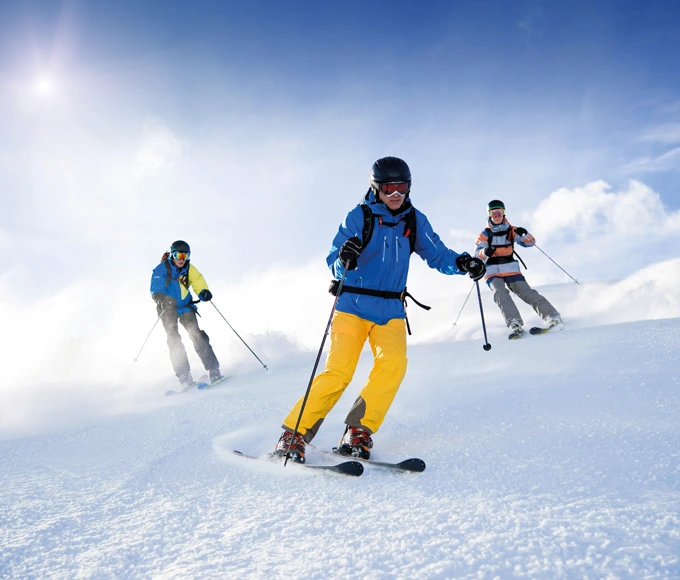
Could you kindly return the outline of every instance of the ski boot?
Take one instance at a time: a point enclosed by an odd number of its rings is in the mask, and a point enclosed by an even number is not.
[[[365,459],[370,459],[370,449],[374,446],[369,431],[361,427],[348,426],[342,439],[337,449],[337,453],[344,455]]]
[[[282,434],[272,454],[272,457],[285,459],[289,447],[290,445],[289,458],[294,462],[304,464],[305,462],[305,442],[301,434],[297,433],[293,441],[293,434],[291,431],[285,430]]]
[[[525,332],[521,322],[519,320],[515,319],[508,325],[511,331],[508,337],[509,340],[514,340],[520,338]]]
[[[563,322],[560,315],[558,314],[553,316],[548,320],[548,327],[551,328],[563,324]]]
[[[218,367],[217,369],[213,369],[209,370],[209,373],[210,383],[214,383],[222,378],[222,376],[220,371]]]
[[[186,372],[178,377],[180,385],[180,392],[185,391],[195,386],[195,382],[194,382],[190,372]]]

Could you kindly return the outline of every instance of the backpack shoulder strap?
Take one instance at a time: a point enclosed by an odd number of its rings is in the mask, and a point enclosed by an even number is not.
[[[170,284],[172,277],[172,273],[169,258],[169,253],[165,253],[162,259],[166,269],[166,280],[165,287],[167,288]]]
[[[414,251],[416,239],[416,217],[415,208],[412,206],[407,216],[406,221],[404,236],[409,237],[410,252],[413,253]]]
[[[189,270],[191,265],[188,260],[184,267],[182,272],[179,276],[179,281],[186,289],[188,292],[190,286],[189,281]]]
[[[366,247],[370,240],[372,236],[374,227],[374,215],[370,209],[367,204],[362,204],[359,205],[362,209],[364,217],[364,225],[362,231],[362,247]]]

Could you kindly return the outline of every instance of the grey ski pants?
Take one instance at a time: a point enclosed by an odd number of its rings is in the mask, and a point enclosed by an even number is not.
[[[504,317],[507,327],[516,321],[523,325],[523,320],[510,294],[511,291],[522,300],[531,306],[534,310],[544,321],[548,321],[552,317],[559,316],[558,312],[546,298],[530,287],[526,281],[518,281],[506,283],[502,277],[495,277],[490,280],[490,285],[494,293],[494,301],[499,307]]]
[[[178,316],[175,308],[164,312],[161,318],[167,337],[167,342],[170,353],[170,357],[174,372],[179,377],[190,373],[190,364],[178,328],[178,320],[186,330],[206,370],[210,371],[219,368],[219,363],[210,344],[208,334],[199,328],[195,312],[191,311]]]

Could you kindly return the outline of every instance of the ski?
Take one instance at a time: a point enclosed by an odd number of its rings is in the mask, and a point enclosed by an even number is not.
[[[398,462],[388,462],[371,459],[365,459],[341,454],[334,451],[330,451],[320,450],[325,454],[335,455],[335,456],[351,458],[353,460],[368,464],[377,467],[401,471],[418,473],[423,472],[426,468],[425,462],[419,458],[411,458]]]
[[[296,466],[323,471],[327,471],[340,474],[357,477],[362,475],[364,468],[361,463],[352,460],[333,465],[310,464],[306,463],[303,464],[290,461],[289,463]],[[255,460],[262,460],[262,458],[256,456],[245,454],[237,450],[233,450],[233,453],[238,456]]]
[[[198,390],[203,390],[207,388],[212,387],[226,380],[228,377],[224,376],[211,383],[211,382],[208,381],[204,381],[198,382],[197,387]]]
[[[544,334],[550,331],[552,329],[550,328],[533,327],[528,330],[531,335],[535,335]]]
[[[515,340],[521,338],[524,334],[524,330],[520,330],[522,331],[515,331],[509,334],[508,337],[509,340]]]

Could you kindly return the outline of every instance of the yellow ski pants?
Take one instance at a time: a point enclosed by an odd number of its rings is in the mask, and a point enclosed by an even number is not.
[[[312,384],[298,430],[306,442],[310,442],[316,434],[322,422],[337,402],[352,379],[367,337],[375,360],[374,365],[364,386],[345,420],[347,426],[361,426],[374,433],[379,429],[405,375],[407,366],[406,328],[404,319],[392,319],[386,324],[380,325],[351,314],[336,311],[332,319],[330,349],[324,371],[316,376]],[[295,405],[284,421],[283,428],[293,432],[296,425],[303,399],[302,397]]]

